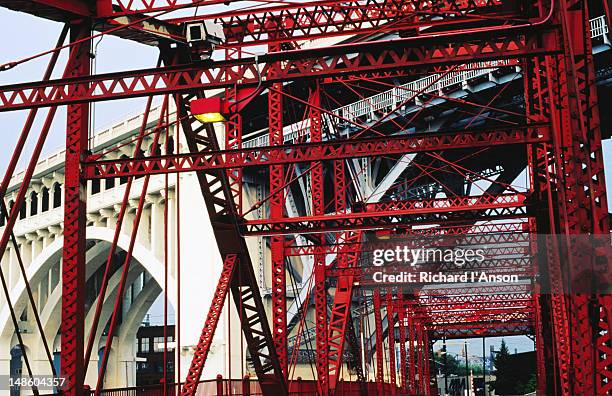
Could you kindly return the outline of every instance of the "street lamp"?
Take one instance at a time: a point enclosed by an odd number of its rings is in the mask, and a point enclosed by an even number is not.
[[[209,98],[201,98],[190,101],[190,110],[193,116],[199,121],[203,123],[209,123],[222,122],[226,120],[225,116],[229,113],[226,101],[220,97],[213,97]]]

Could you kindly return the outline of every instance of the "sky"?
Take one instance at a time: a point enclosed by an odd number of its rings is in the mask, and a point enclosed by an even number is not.
[[[54,48],[62,28],[62,24],[0,8],[0,37],[3,37],[0,46],[0,64],[20,59]],[[95,60],[95,69],[100,73],[143,68],[155,66],[158,54],[157,49],[109,36],[104,36],[101,41],[97,40],[97,56]],[[145,98],[130,99],[96,103],[95,108],[94,130],[99,130],[144,108]],[[3,174],[27,114],[27,111],[0,113],[0,124],[3,130],[3,138],[0,144],[0,172]],[[0,84],[34,81],[41,80],[50,56],[45,56],[20,65],[9,71],[0,72]],[[44,146],[44,153],[49,154],[63,149],[65,145],[65,133],[66,117],[65,106],[61,106],[56,115],[50,135]],[[61,77],[66,58],[63,53],[53,77]],[[38,133],[42,124],[43,116],[48,111],[42,110],[37,118],[38,122],[33,130],[33,135]],[[31,138],[28,146],[30,151],[36,138]],[[27,163],[22,160],[20,168],[25,167]],[[21,155],[26,161],[30,155]]]
[[[53,48],[62,29],[62,24],[0,8],[0,64],[30,56]],[[158,56],[158,49],[109,36],[94,41],[96,46],[95,71],[99,73],[154,67]],[[96,131],[123,119],[129,115],[136,114],[144,108],[145,98],[138,98],[96,103],[93,124]],[[26,111],[0,112],[0,125],[2,129],[2,138],[0,142],[0,175],[4,173],[27,113]],[[41,80],[49,55],[26,63],[8,71],[0,72],[0,85]],[[66,116],[65,107],[61,107],[56,116],[49,136],[44,147],[43,156],[62,150],[65,144],[65,132]],[[519,352],[533,349],[532,342],[525,337],[512,337],[506,339],[512,353],[516,347]],[[610,166],[610,153],[612,149],[612,142],[608,140],[603,143],[607,185],[612,186],[612,170]],[[150,311],[152,325],[162,321],[163,304],[160,297]],[[482,341],[476,338],[469,343],[469,355],[482,355]],[[32,132],[38,133],[47,110],[41,110]],[[59,78],[66,58],[64,54],[54,75]],[[34,139],[32,137],[22,158],[27,159],[32,148]],[[448,345],[450,353],[459,353],[463,346]],[[500,340],[489,341],[498,349]],[[26,166],[26,161],[21,160],[19,170]],[[171,312],[170,322],[173,322],[173,312]],[[488,354],[489,342],[486,347]]]

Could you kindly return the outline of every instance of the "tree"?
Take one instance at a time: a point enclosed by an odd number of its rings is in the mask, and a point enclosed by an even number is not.
[[[434,358],[437,367],[440,367],[441,372],[450,375],[465,375],[465,366],[460,363],[457,357],[447,352],[445,354],[443,350],[439,350],[434,354]],[[446,370],[444,369],[446,364]]]
[[[494,363],[496,376],[496,380],[491,386],[497,395],[512,395],[529,393],[534,391],[536,386],[536,380],[535,373],[530,372],[512,359],[508,347],[502,338],[502,343],[499,351],[494,359]]]
[[[494,359],[494,364],[496,372],[496,380],[493,385],[493,387],[497,394],[512,393],[515,385],[513,376],[511,375],[512,369],[510,359],[510,353],[504,339],[502,339],[501,347]]]

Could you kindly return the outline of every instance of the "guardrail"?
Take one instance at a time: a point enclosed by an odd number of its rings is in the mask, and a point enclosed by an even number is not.
[[[332,112],[337,116],[349,121],[353,121],[358,118],[367,115],[373,118],[375,111],[391,107],[399,103],[403,103],[417,94],[435,92],[451,86],[466,83],[470,80],[482,76],[487,75],[500,67],[511,66],[517,62],[509,60],[500,60],[489,62],[481,62],[465,65],[461,69],[444,74],[440,73],[436,73],[420,79],[395,87],[392,89],[336,109]]]
[[[591,38],[596,38],[603,37],[605,43],[610,44],[609,39],[607,35],[609,31],[609,27],[607,26],[606,15],[601,16],[597,17],[590,20]]]
[[[224,379],[219,375],[216,379],[199,381],[195,396],[257,396],[262,395],[261,388],[256,378],[250,379],[246,377],[242,379]],[[165,393],[163,384],[110,389],[104,389],[100,391],[100,396],[155,396],[174,395],[181,392],[176,383],[166,385]],[[336,387],[335,394],[339,396],[356,394],[363,390],[370,394],[376,394],[379,385],[374,382],[361,383],[354,381],[344,381],[340,379]],[[303,380],[299,377],[289,382],[289,390],[285,395],[290,396],[311,396],[316,394],[317,384],[314,380]],[[382,384],[383,394],[399,393],[401,389],[388,383]],[[60,396],[60,393],[50,393],[42,396]],[[93,394],[92,389],[83,393],[88,396]]]

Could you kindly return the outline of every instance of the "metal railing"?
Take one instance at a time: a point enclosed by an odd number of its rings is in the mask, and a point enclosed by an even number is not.
[[[467,83],[470,80],[478,77],[487,75],[498,68],[513,65],[515,62],[507,60],[500,60],[489,62],[481,62],[465,65],[459,70],[443,74],[437,73],[428,76],[396,87],[392,89],[336,109],[332,112],[337,116],[346,120],[351,121],[363,116],[369,116],[373,118],[376,111],[394,106],[403,103],[418,94],[423,93],[438,92],[445,88],[455,85]]]
[[[195,395],[200,396],[258,396],[262,395],[261,388],[256,378],[250,379],[246,378],[242,379],[226,379],[219,376],[218,378],[199,382]],[[104,389],[100,391],[100,396],[172,396],[180,393],[180,388],[177,388],[177,384],[167,384],[164,393],[164,387],[161,383],[160,385],[154,385],[108,389]],[[356,394],[363,388],[370,394],[376,394],[379,386],[374,382],[361,383],[353,381],[344,381],[340,379],[336,387],[335,394],[339,396]],[[290,381],[287,396],[311,396],[316,394],[316,382],[312,380],[302,380],[299,377]],[[384,394],[391,394],[394,387],[397,394],[400,389],[388,383],[384,383],[382,386]],[[43,395],[46,396],[60,396],[57,392]],[[93,394],[93,390],[86,393]]]
[[[608,39],[607,35],[609,31],[609,27],[607,25],[606,18],[606,14],[601,16],[597,17],[590,20],[591,38],[597,38],[602,37],[604,38],[604,42],[609,43],[609,39]]]

